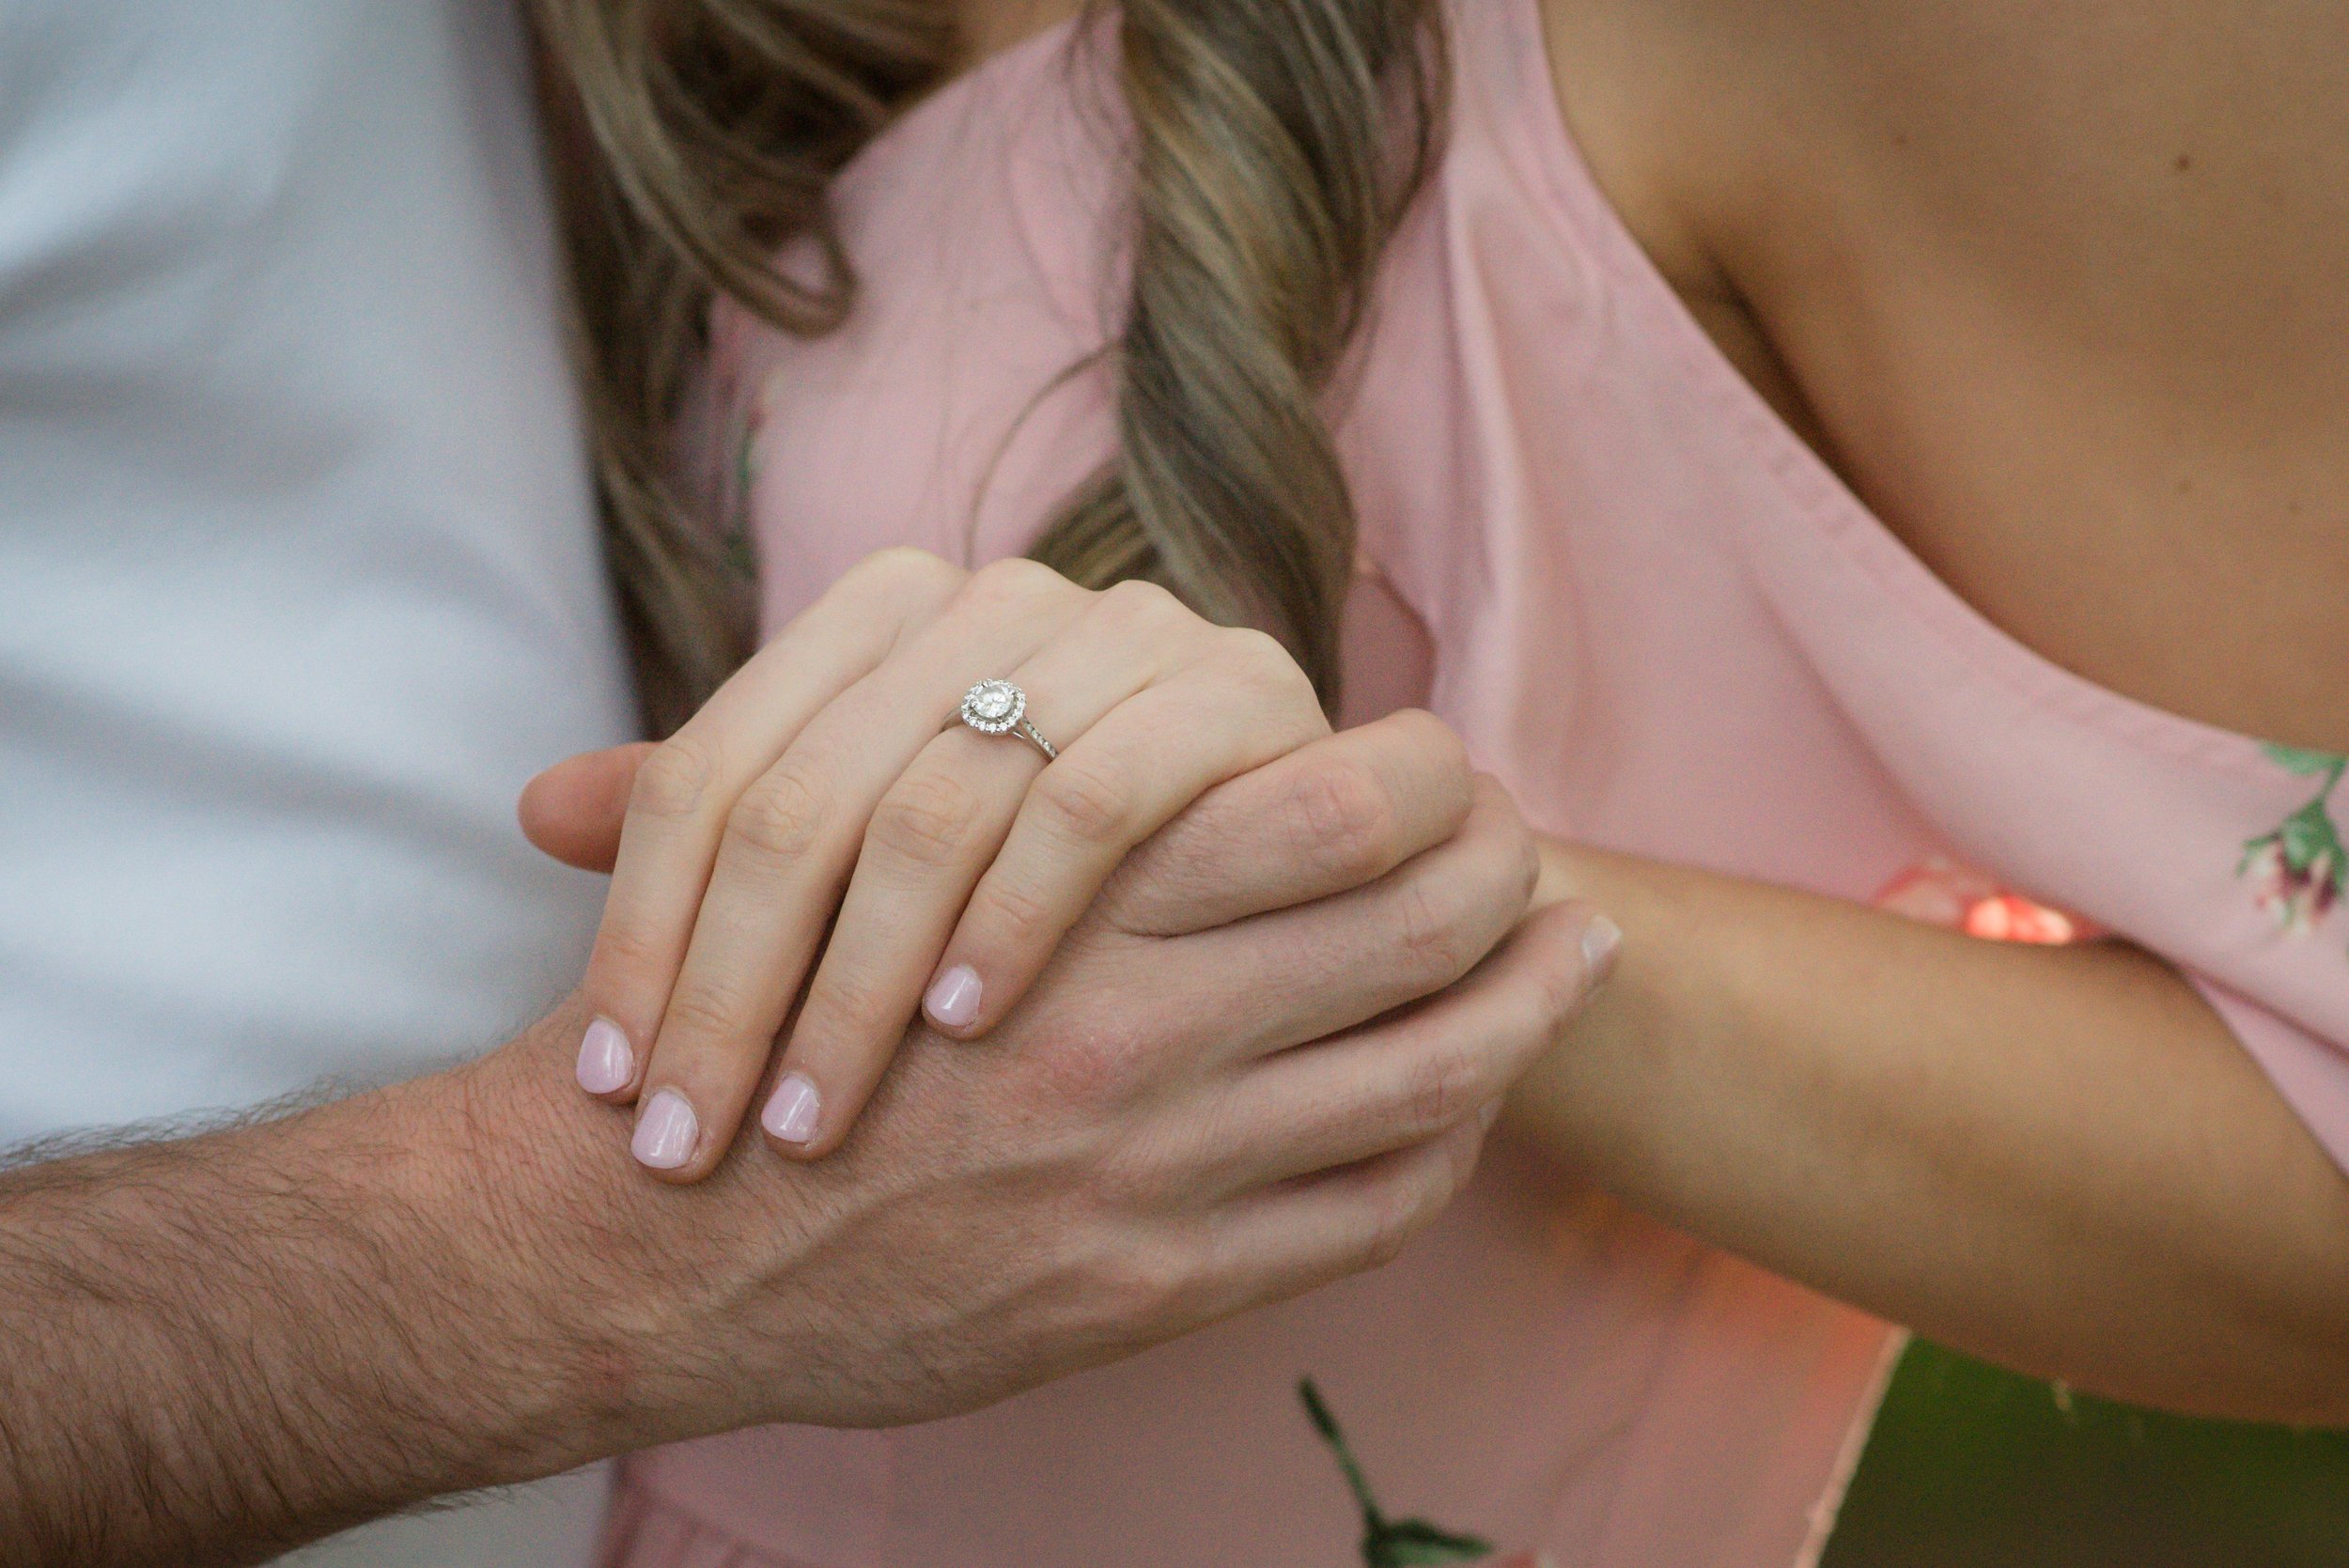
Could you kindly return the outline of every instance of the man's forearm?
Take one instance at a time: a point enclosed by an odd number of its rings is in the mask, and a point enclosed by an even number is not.
[[[0,1178],[0,1557],[11,1564],[245,1561],[440,1493],[552,1473],[621,1443],[593,1336],[578,1333],[544,1227],[511,1224],[516,1190],[544,1184],[543,1161],[568,1157],[582,1130],[579,1108],[537,1092],[529,1064],[541,1048],[523,1042],[490,1062],[261,1125],[25,1167]],[[515,1150],[541,1168],[518,1183]]]

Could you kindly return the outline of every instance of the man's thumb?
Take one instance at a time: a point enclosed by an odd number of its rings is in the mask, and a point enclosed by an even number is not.
[[[591,871],[610,873],[615,859],[627,807],[636,772],[654,748],[651,742],[640,742],[574,755],[551,767],[525,784],[517,812],[523,834],[537,849],[565,863]]]

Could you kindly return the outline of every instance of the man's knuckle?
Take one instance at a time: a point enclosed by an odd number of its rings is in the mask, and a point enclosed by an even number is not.
[[[1121,1214],[1147,1213],[1162,1203],[1168,1183],[1162,1160],[1153,1151],[1125,1141],[1109,1148],[1093,1172],[1092,1181],[1098,1199],[1106,1206]]]
[[[1050,828],[1063,839],[1091,846],[1122,844],[1130,840],[1138,811],[1138,791],[1124,768],[1107,762],[1068,756],[1057,761],[1038,776],[1032,789],[1032,799],[1049,816]]]
[[[1119,1254],[1111,1267],[1108,1286],[1111,1299],[1117,1303],[1117,1316],[1127,1322],[1137,1324],[1156,1323],[1177,1315],[1198,1281],[1200,1265],[1188,1249],[1170,1242],[1148,1242],[1133,1245]]]
[[[630,790],[630,814],[665,821],[685,818],[697,815],[718,777],[721,764],[714,749],[697,737],[678,734],[656,747],[640,767]]]
[[[1448,1129],[1482,1101],[1486,1086],[1481,1060],[1475,1052],[1456,1043],[1448,1042],[1416,1058],[1406,1075],[1401,1104],[1404,1135],[1410,1140],[1425,1139]]]
[[[1581,1005],[1581,986],[1571,969],[1564,965],[1543,965],[1537,969],[1530,980],[1529,1025],[1532,1035],[1545,1040],[1557,1034],[1569,1023]]]
[[[1406,877],[1395,889],[1395,943],[1405,973],[1426,984],[1447,984],[1466,970],[1471,958],[1465,918],[1469,911],[1463,899],[1427,877]]]
[[[829,814],[829,791],[810,770],[786,765],[775,768],[751,786],[734,807],[728,821],[728,837],[771,862],[795,860],[806,854],[818,841]]]
[[[1321,871],[1345,879],[1374,876],[1390,865],[1398,830],[1397,811],[1388,791],[1367,768],[1351,762],[1330,761],[1305,770],[1297,784],[1294,803],[1305,844]]]
[[[958,864],[970,851],[980,815],[980,803],[966,785],[941,771],[907,774],[894,786],[876,810],[867,832],[868,840],[884,852],[919,866],[935,868]]]
[[[1081,1118],[1097,1117],[1125,1102],[1141,1075],[1147,1047],[1130,1032],[1098,1020],[1086,1027],[1062,1032],[1037,1052],[1035,1068],[1040,1094]]]
[[[1372,1198],[1372,1216],[1364,1235],[1360,1263],[1364,1271],[1381,1268],[1393,1262],[1425,1223],[1425,1200],[1423,1188],[1397,1175],[1385,1181]]]

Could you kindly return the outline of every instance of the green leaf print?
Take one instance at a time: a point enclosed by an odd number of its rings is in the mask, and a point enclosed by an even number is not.
[[[1489,1557],[1495,1549],[1490,1544],[1473,1536],[1450,1532],[1421,1519],[1389,1520],[1382,1512],[1339,1425],[1312,1379],[1300,1380],[1299,1394],[1314,1426],[1331,1450],[1362,1514],[1365,1529],[1361,1549],[1366,1568],[1414,1568],[1419,1565],[1475,1562]]]
[[[2333,753],[2268,742],[2263,748],[2266,755],[2279,766],[2295,774],[2313,777],[2330,774],[2337,778],[2349,767],[2349,759]]]
[[[2272,761],[2295,775],[2321,780],[2314,798],[2270,832],[2247,842],[2237,875],[2251,883],[2253,900],[2286,933],[2302,934],[2319,927],[2349,893],[2349,852],[2330,808],[2349,768],[2349,756],[2270,744],[2263,749]]]

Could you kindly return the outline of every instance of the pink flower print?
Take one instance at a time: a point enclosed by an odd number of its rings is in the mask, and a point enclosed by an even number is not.
[[[2247,843],[2237,875],[2249,883],[2254,903],[2283,933],[2305,934],[2322,924],[2349,891],[2349,856],[2330,812],[2330,803],[2349,766],[2349,757],[2270,745],[2268,756],[2293,773],[2322,779],[2316,797],[2269,833]]]
[[[2320,850],[2303,864],[2296,867],[2279,834],[2255,841],[2240,873],[2250,882],[2255,906],[2271,917],[2279,930],[2296,935],[2311,930],[2327,916],[2340,897],[2340,868],[2337,855],[2330,848]]]

